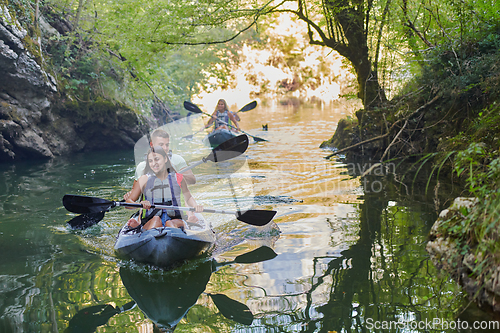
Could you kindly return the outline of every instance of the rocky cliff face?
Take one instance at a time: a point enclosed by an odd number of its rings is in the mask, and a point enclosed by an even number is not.
[[[133,147],[134,143],[142,136],[146,129],[134,111],[122,105],[106,103],[106,116],[110,119],[95,119],[91,116],[84,119],[72,113],[67,104],[60,103],[57,82],[40,64],[43,54],[34,55],[38,46],[27,36],[27,32],[9,12],[6,6],[0,4],[0,162],[23,159],[49,158],[59,155],[86,150]],[[58,33],[42,19],[40,25],[41,32],[46,36]]]

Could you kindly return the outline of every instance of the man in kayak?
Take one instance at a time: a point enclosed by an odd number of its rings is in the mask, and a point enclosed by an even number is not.
[[[221,129],[229,129],[227,124],[231,125],[231,121],[233,126],[229,126],[232,128],[236,127],[238,131],[240,130],[238,122],[239,121],[232,112],[228,110],[227,104],[224,99],[219,99],[219,100],[215,109],[205,128],[209,128],[214,123],[214,131]]]
[[[183,174],[177,173],[166,151],[161,146],[155,146],[148,151],[146,158],[146,165],[143,173],[137,181],[126,201],[132,203],[139,199],[143,195],[145,199],[140,202],[146,211],[140,219],[136,217],[129,219],[128,224],[132,228],[137,227],[142,224],[145,231],[146,230],[159,227],[167,227],[180,228],[184,226],[180,212],[176,210],[155,209],[151,208],[152,204],[157,204],[179,206],[181,202],[181,193],[183,194],[186,204],[195,208],[195,212],[203,212],[203,206],[197,204],[190,192]]]
[[[170,145],[170,138],[169,134],[165,131],[161,129],[156,129],[151,136],[151,146],[159,146],[163,148],[168,154],[173,167],[177,172],[186,167],[187,165],[184,159],[179,155],[171,153],[173,152],[169,149]],[[196,182],[196,178],[191,169],[183,173],[188,185],[195,184]],[[142,161],[136,166],[135,177],[136,182],[142,174],[146,166],[146,161]]]

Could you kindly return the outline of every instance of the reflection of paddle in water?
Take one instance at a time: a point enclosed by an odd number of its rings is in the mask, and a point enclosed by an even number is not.
[[[130,310],[136,305],[135,301],[132,301],[125,304],[120,308],[116,308],[109,304],[97,305],[85,308],[77,312],[69,322],[68,328],[64,331],[67,333],[90,333],[95,332],[98,327],[106,324],[110,318],[117,314]]]
[[[265,245],[252,251],[236,257],[232,262],[218,263],[213,260],[203,262],[194,267],[185,267],[188,269],[181,271],[150,271],[146,274],[141,271],[124,267],[120,267],[120,275],[123,283],[129,294],[134,300],[119,308],[115,308],[109,304],[97,305],[80,310],[70,321],[68,328],[65,332],[70,333],[80,332],[85,333],[95,332],[98,326],[105,325],[111,317],[124,311],[132,309],[136,304],[155,325],[161,332],[172,332],[180,321],[196,303],[199,297],[204,291],[212,274],[220,267],[238,263],[244,264],[261,262],[272,259],[278,255],[271,249]],[[253,314],[247,306],[222,294],[204,293],[210,297],[222,315],[227,318],[245,325],[250,325],[253,321]]]

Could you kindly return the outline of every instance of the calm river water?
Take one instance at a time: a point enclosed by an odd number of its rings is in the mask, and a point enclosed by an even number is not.
[[[133,151],[117,151],[76,155],[43,162],[26,162],[0,165],[0,332],[158,332],[157,323],[178,323],[174,332],[473,332],[474,322],[493,320],[487,314],[470,305],[461,291],[449,277],[440,275],[431,262],[425,249],[428,233],[437,215],[434,202],[402,195],[384,177],[372,178],[369,184],[352,175],[358,166],[344,164],[340,161],[322,159],[329,153],[318,148],[319,144],[331,136],[338,120],[354,110],[350,106],[334,105],[323,109],[317,106],[301,107],[260,106],[253,111],[241,114],[241,127],[250,133],[270,141],[249,144],[246,165],[226,179],[211,176],[202,169],[193,171],[200,177],[191,192],[207,207],[246,206],[278,210],[274,222],[263,228],[246,225],[229,216],[205,215],[216,227],[218,246],[209,257],[193,260],[178,268],[168,271],[120,260],[114,256],[113,247],[116,234],[131,212],[122,208],[113,209],[96,225],[83,231],[74,231],[66,227],[66,222],[75,216],[64,209],[61,200],[65,193],[80,194],[117,200],[131,187],[135,167]],[[249,263],[236,263],[230,261],[265,245],[272,248],[278,256],[266,261],[253,260]],[[190,140],[174,145],[174,149],[185,150],[186,160],[193,161],[187,149],[203,139],[201,132]],[[224,190],[212,184],[229,180],[232,185]],[[253,321],[244,310],[245,305],[251,310]],[[263,131],[260,125],[268,123],[269,131]],[[201,124],[201,117],[192,121]]]

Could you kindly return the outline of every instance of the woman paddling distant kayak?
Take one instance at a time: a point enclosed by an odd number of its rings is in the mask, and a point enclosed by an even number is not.
[[[209,128],[214,122],[214,131],[221,129],[229,130],[228,125],[232,125],[236,127],[238,131],[240,130],[239,126],[238,121],[232,112],[228,110],[227,104],[224,99],[219,99],[219,100],[215,109],[205,128]]]

